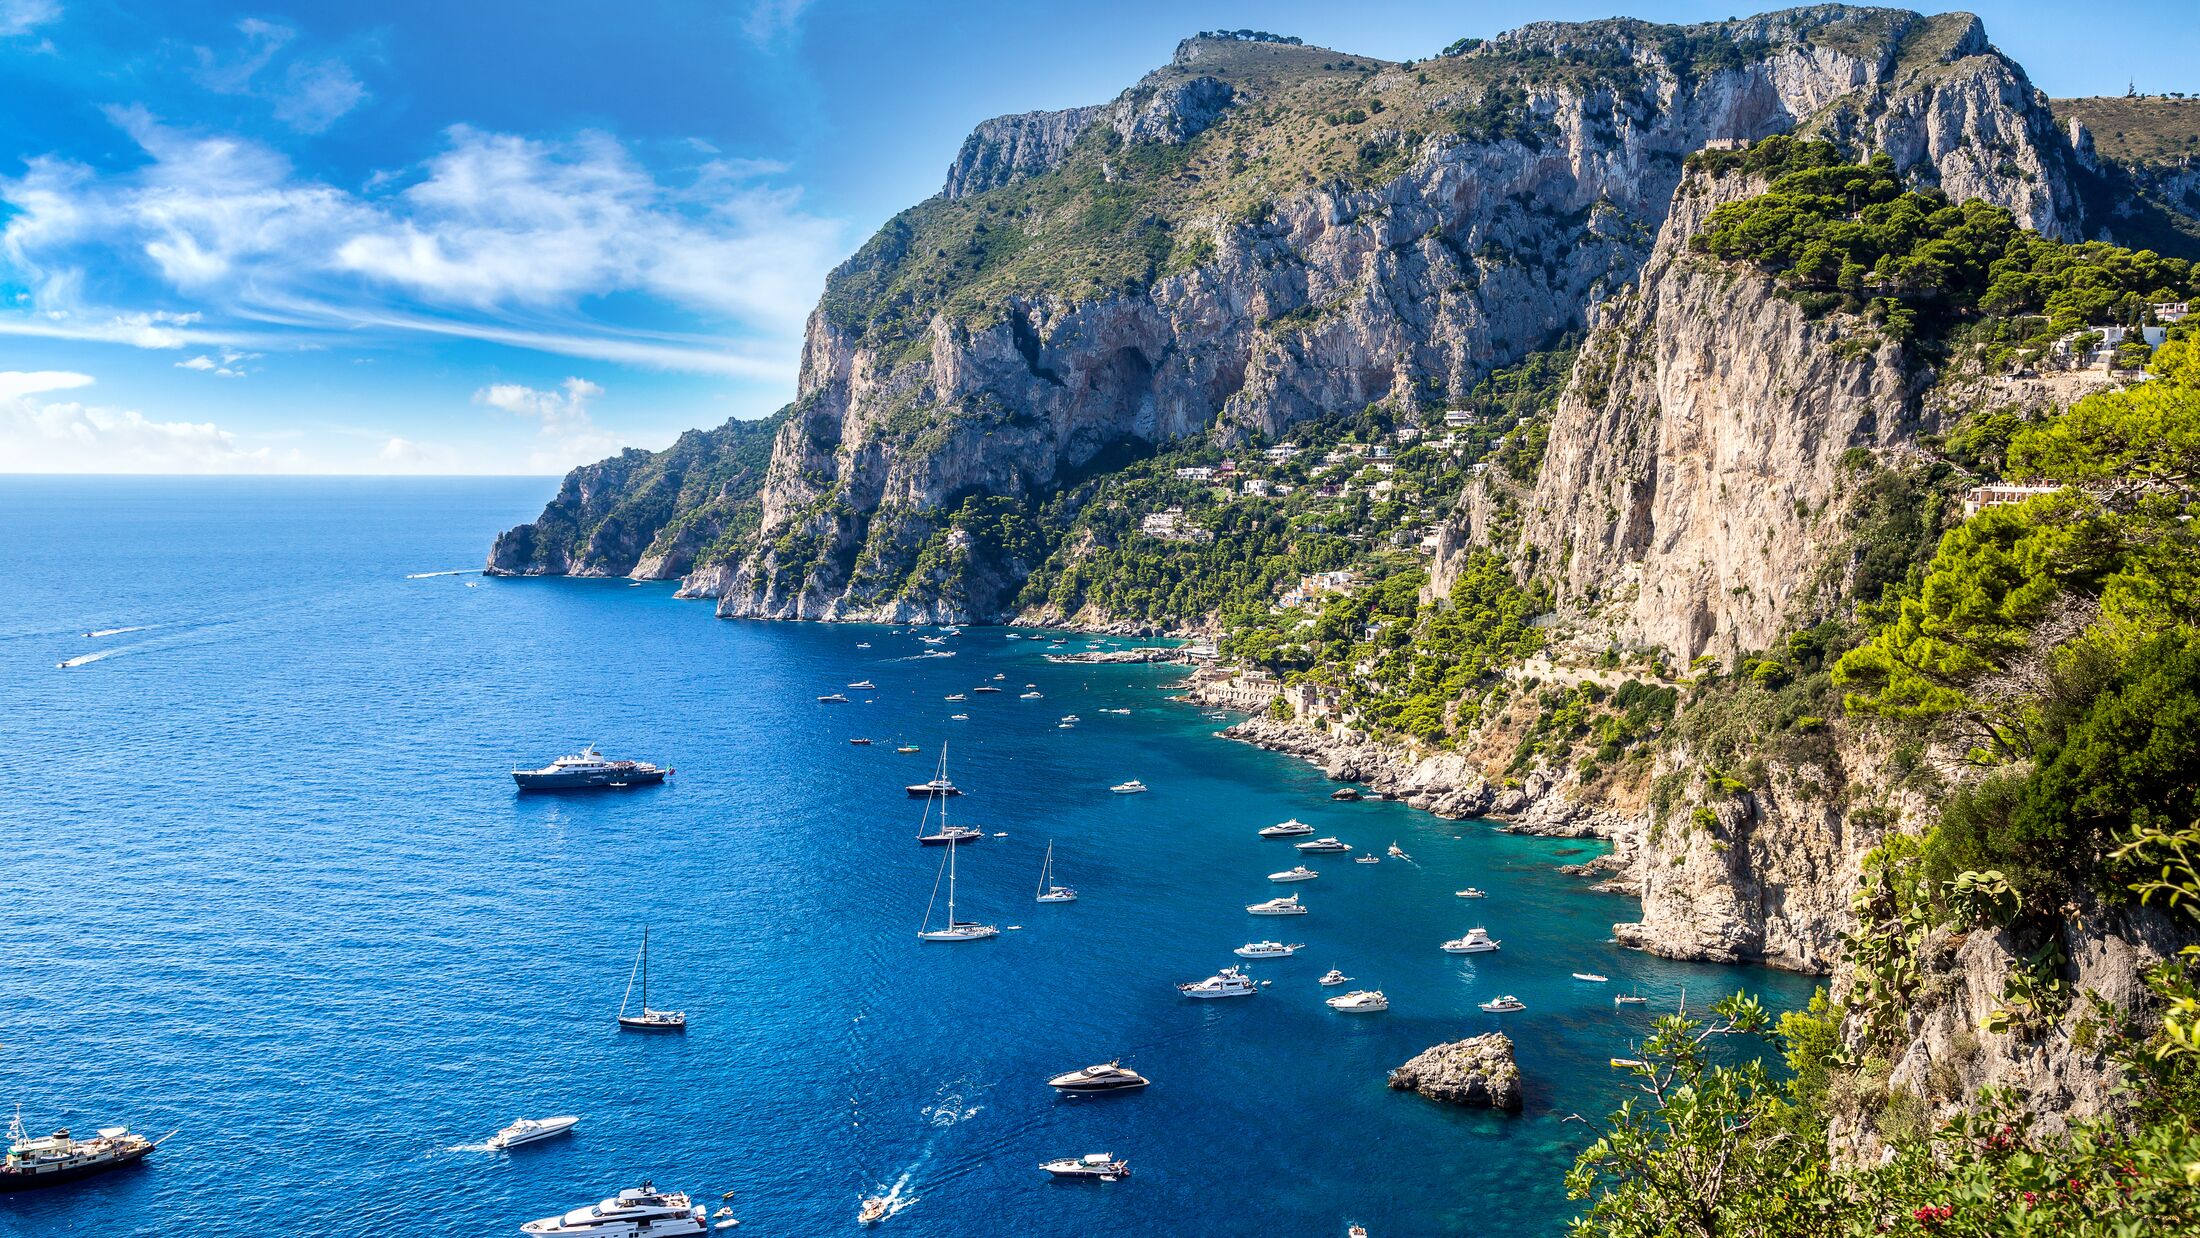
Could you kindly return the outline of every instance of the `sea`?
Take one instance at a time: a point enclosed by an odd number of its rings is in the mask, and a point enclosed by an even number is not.
[[[882,1235],[1344,1235],[1560,1235],[1573,1212],[1563,1171],[1632,1085],[1609,1059],[1630,1056],[1657,1013],[1747,989],[1781,1010],[1806,1003],[1812,982],[1767,970],[1666,962],[1610,942],[1636,907],[1559,870],[1600,853],[1600,843],[1517,836],[1383,802],[1338,803],[1319,769],[1216,736],[1227,720],[1169,698],[1180,667],[1053,664],[1045,655],[1124,646],[1116,639],[975,626],[930,645],[912,628],[725,621],[661,583],[478,576],[493,534],[538,512],[554,479],[0,478],[0,1108],[34,1132],[122,1125],[165,1140],[145,1164],[71,1185],[0,1195],[0,1235],[495,1235],[647,1182],[732,1211],[745,1235],[846,1233],[866,1195],[892,1198]],[[1450,1109],[1386,1087],[1386,1073],[1429,1045],[1498,1029],[1515,1038],[1528,1101],[1520,1115]],[[949,812],[988,837],[957,849],[956,916],[1002,926],[998,939],[930,945],[915,933],[945,916],[940,850],[914,841],[930,809],[903,789],[932,775],[943,753],[963,795]],[[509,774],[586,746],[676,767],[665,786],[578,795],[520,795]],[[1306,947],[1292,958],[1245,964],[1264,986],[1251,998],[1194,1002],[1176,990],[1235,962],[1233,947],[1271,936]],[[1271,885],[1300,856],[1255,830],[1295,816],[1381,860],[1317,857],[1315,882]],[[1062,1100],[1045,1085],[1055,1073],[1117,1058],[1154,1081],[1137,1095]],[[618,1029],[646,929],[649,1004],[687,1013],[684,1035]],[[483,1141],[515,1118],[578,1115],[572,1134],[500,1154]],[[1052,1182],[1038,1163],[1102,1150],[1128,1161],[1117,1183]],[[1389,996],[1387,1014],[1338,1014],[1316,979],[1332,967]],[[1455,958],[1437,945],[1480,925],[1503,943],[1500,952]],[[1034,901],[1047,846],[1072,904]],[[1255,919],[1245,905],[1294,891],[1311,912]],[[1510,992],[1527,1010],[1486,1015],[1477,1004]]]

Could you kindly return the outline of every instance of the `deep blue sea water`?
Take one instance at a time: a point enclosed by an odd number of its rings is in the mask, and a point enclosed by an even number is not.
[[[747,1235],[847,1232],[861,1194],[900,1184],[886,1235],[1338,1235],[1355,1219],[1377,1235],[1558,1235],[1570,1210],[1559,1179],[1589,1129],[1562,1118],[1609,1111],[1627,1085],[1607,1064],[1652,1017],[1609,1000],[1635,989],[1662,1005],[1746,987],[1793,1007],[1810,987],[1794,976],[1666,962],[1605,944],[1634,906],[1554,871],[1591,847],[1440,820],[1391,803],[1333,804],[1316,769],[1211,736],[1218,723],[1164,698],[1171,669],[1047,665],[1039,644],[974,627],[926,661],[914,636],[885,628],[729,623],[653,584],[410,575],[479,565],[492,534],[537,512],[553,481],[0,479],[0,1098],[36,1129],[116,1124],[175,1136],[146,1165],[70,1187],[0,1197],[0,1233],[497,1235],[645,1178],[710,1200],[731,1189]],[[1447,1110],[1384,1087],[1385,1071],[1432,1043],[1502,1026],[1517,1038],[1530,1101],[1521,1117]],[[920,806],[903,794],[950,740],[958,819],[1008,834],[961,850],[962,913],[1024,929],[971,945],[917,942],[941,852],[914,844]],[[582,797],[520,797],[506,774],[587,743],[679,767],[667,787]],[[1253,831],[1293,815],[1377,853],[1395,839],[1415,860],[1363,866],[1324,856],[1297,920],[1247,917],[1295,853]],[[1232,962],[1231,947],[1270,934],[1311,944],[1298,958],[1250,965],[1274,985],[1250,1000],[1192,1003],[1172,988]],[[689,1012],[685,1036],[622,1035],[612,1023],[644,924],[652,930],[652,1003]],[[1157,1081],[1138,1096],[1063,1102],[1043,1085],[1051,1073],[1119,1056]],[[1101,1149],[1129,1158],[1135,1176],[1112,1186],[1049,1183],[1036,1161]],[[581,1114],[574,1136],[496,1155],[477,1144],[515,1116]],[[1331,1013],[1314,978],[1332,965],[1389,993],[1389,1014]],[[1436,944],[1479,922],[1505,943],[1500,954],[1451,958]],[[1048,839],[1074,905],[1031,901]],[[1001,673],[1046,694],[942,700]],[[842,707],[813,699],[866,676],[880,686]],[[1529,1011],[1490,1017],[1475,1003],[1516,992]],[[1135,776],[1153,792],[1115,797],[1108,785]]]

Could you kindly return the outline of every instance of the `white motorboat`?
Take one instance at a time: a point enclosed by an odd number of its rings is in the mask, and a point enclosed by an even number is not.
[[[1483,898],[1487,895],[1478,888],[1470,887],[1455,891],[1455,897],[1466,898]]]
[[[1357,864],[1375,864],[1380,863],[1380,858],[1371,854],[1367,854],[1355,858],[1354,862]]]
[[[1525,1010],[1527,1006],[1513,995],[1507,994],[1479,1004],[1479,1008],[1489,1013],[1509,1013]]]
[[[847,687],[854,690],[876,690],[877,685],[868,679],[864,679],[848,684]]]
[[[1048,1085],[1063,1095],[1087,1095],[1110,1094],[1139,1090],[1149,1086],[1150,1080],[1133,1070],[1121,1066],[1117,1060],[1054,1076],[1048,1080]]]
[[[1316,871],[1301,865],[1291,869],[1269,874],[1267,879],[1275,883],[1291,883],[1309,881],[1318,878],[1320,874]]]
[[[855,648],[862,649],[868,649],[872,647],[869,642],[858,642],[855,646]]]
[[[1303,944],[1287,944],[1270,940],[1244,944],[1232,952],[1240,957],[1251,959],[1289,957],[1304,948]]]
[[[1258,836],[1265,838],[1277,838],[1300,837],[1315,833],[1315,827],[1294,819],[1259,829]]]
[[[959,921],[955,916],[956,865],[955,860],[958,846],[950,841],[941,867],[948,890],[946,925],[937,929],[930,928],[932,903],[928,901],[924,924],[916,934],[923,942],[956,942],[980,940],[997,937],[1001,931],[994,925],[971,921]],[[936,877],[933,899],[937,900],[940,879]]]
[[[1373,1013],[1385,1011],[1390,1007],[1384,994],[1378,990],[1364,990],[1351,992],[1326,1000],[1326,1005],[1335,1010],[1345,1013]]]
[[[965,721],[969,719],[968,714],[959,713],[950,715],[950,720],[959,721]]]
[[[1052,864],[1053,843],[1050,839],[1039,881],[1035,901],[1042,903],[1064,903],[1077,900],[1078,894],[1075,888],[1054,884]]]
[[[1295,844],[1293,849],[1307,853],[1344,853],[1350,851],[1350,846],[1333,837],[1325,837]]]
[[[948,694],[944,699],[949,702],[965,702],[968,698],[966,694],[962,693]]]
[[[1337,969],[1331,969],[1320,978],[1318,984],[1327,987],[1332,987],[1350,982],[1351,978]]]
[[[869,1226],[883,1220],[891,1214],[892,1202],[886,1197],[875,1196],[864,1199],[859,1207],[858,1225]]]
[[[1188,998],[1208,999],[1250,996],[1258,991],[1259,985],[1238,967],[1230,966],[1202,981],[1177,985],[1178,991]]]
[[[1105,1182],[1114,1182],[1131,1174],[1127,1162],[1114,1158],[1111,1153],[1100,1152],[1077,1157],[1060,1158],[1041,1163],[1038,1168],[1057,1178],[1093,1180]]]
[[[1647,1004],[1647,997],[1630,994],[1615,995],[1613,999],[1615,1006],[1634,1005],[1642,1005]]]
[[[630,971],[629,985],[617,1016],[617,1023],[623,1029],[643,1031],[684,1031],[686,1024],[684,1012],[651,1009],[647,1001],[647,957],[648,931],[645,925],[642,942],[634,969]],[[640,1014],[630,1016],[626,1011],[636,985],[637,973],[639,977],[642,998]]]
[[[562,1115],[539,1119],[522,1118],[503,1128],[486,1143],[490,1150],[503,1150],[563,1134],[571,1130],[579,1120],[578,1116]]]
[[[1595,973],[1573,972],[1572,976],[1575,980],[1592,983],[1608,983],[1609,977]]]
[[[1465,954],[1497,951],[1502,943],[1489,937],[1485,929],[1477,927],[1469,930],[1468,935],[1444,942],[1441,947],[1446,953]]]
[[[1354,1224],[1348,1227],[1348,1231],[1347,1238],[1369,1238],[1369,1234],[1366,1227],[1358,1224]]]
[[[901,745],[896,747],[896,752],[903,754],[913,754],[919,752],[920,748],[915,745]]]
[[[850,698],[842,693],[836,692],[827,694],[819,695],[816,699],[818,703],[849,703]]]
[[[1394,858],[1410,861],[1411,857],[1399,847],[1395,841],[1388,847],[1387,854]]]
[[[707,1233],[707,1209],[692,1202],[686,1193],[659,1192],[647,1181],[641,1187],[625,1189],[595,1205],[577,1208],[563,1214],[527,1222],[519,1228],[528,1235],[573,1235],[600,1238],[677,1238]]]
[[[1290,895],[1246,906],[1246,911],[1251,914],[1261,916],[1286,916],[1307,914],[1307,909],[1302,906],[1297,895]]]
[[[1081,721],[1080,716],[1073,713],[1068,715],[1064,715],[1059,721],[1063,723],[1074,724]]]
[[[1029,691],[1019,694],[1019,699],[1026,700],[1037,700],[1043,698],[1043,694],[1037,691]]]
[[[1141,781],[1135,779],[1114,785],[1110,788],[1114,794],[1125,795],[1143,793],[1150,789]]]

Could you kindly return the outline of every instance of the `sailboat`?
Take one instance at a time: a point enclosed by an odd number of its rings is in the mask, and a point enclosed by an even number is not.
[[[955,917],[955,901],[956,879],[955,862],[957,847],[950,841],[943,862],[943,868],[948,890],[946,926],[939,929],[929,928],[932,903],[928,902],[924,925],[917,934],[923,942],[950,942],[979,940],[998,936],[1000,931],[995,925],[958,921]],[[938,890],[937,877],[933,896],[936,901]]]
[[[971,827],[950,825],[948,821],[948,798],[944,796],[927,797],[924,814],[921,818],[918,839],[921,845],[934,846],[976,841],[984,837],[983,831]],[[941,821],[938,831],[934,833],[925,833],[934,802],[938,805]],[[942,784],[951,786],[945,775],[946,745],[942,745],[939,772],[932,785]]]
[[[1078,894],[1074,888],[1052,884],[1052,861],[1053,843],[1050,839],[1039,882],[1035,901],[1042,903],[1064,903],[1078,900]]]
[[[645,925],[641,946],[634,969],[630,973],[629,985],[617,1018],[619,1026],[624,1029],[652,1031],[684,1031],[686,1024],[684,1012],[650,1009],[647,1000],[647,942],[648,932]],[[642,992],[641,1009],[639,1015],[630,1015],[626,1012],[635,987],[637,974]]]

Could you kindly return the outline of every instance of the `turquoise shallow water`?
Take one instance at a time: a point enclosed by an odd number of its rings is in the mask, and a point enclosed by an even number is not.
[[[662,586],[408,575],[478,565],[491,534],[537,511],[549,481],[0,480],[0,748],[12,773],[0,795],[0,1097],[34,1126],[180,1128],[148,1165],[70,1188],[0,1197],[0,1233],[495,1235],[644,1178],[710,1198],[732,1189],[745,1234],[814,1234],[851,1227],[858,1196],[896,1182],[905,1204],[880,1233],[942,1236],[1340,1233],[1558,1235],[1570,1210],[1559,1177],[1588,1130],[1562,1118],[1610,1110],[1626,1086],[1606,1064],[1651,1017],[1611,1006],[1615,989],[1673,1000],[1748,987],[1792,1007],[1810,986],[1773,972],[1668,963],[1606,945],[1609,924],[1634,909],[1554,871],[1593,852],[1585,843],[1520,838],[1382,803],[1332,804],[1318,770],[1210,736],[1217,723],[1163,698],[1167,669],[1054,666],[1000,629],[969,629],[940,660],[889,629],[719,622]],[[1384,1072],[1431,1043],[1502,1026],[1518,1038],[1529,1106],[1519,1118],[1451,1111],[1385,1089]],[[914,845],[919,806],[902,793],[950,739],[959,819],[1007,833],[963,850],[962,912],[1023,930],[964,946],[916,941],[940,853]],[[590,742],[680,768],[668,787],[584,797],[518,797],[505,772]],[[1416,862],[1318,860],[1301,919],[1245,916],[1295,854],[1253,830],[1294,815],[1377,853],[1395,839]],[[1310,944],[1298,958],[1250,965],[1272,987],[1247,1000],[1191,1003],[1172,988],[1231,962],[1231,947],[1270,934]],[[653,1001],[689,1012],[684,1037],[620,1035],[612,1023],[643,923],[652,929]],[[1119,1055],[1157,1081],[1137,1097],[1065,1103],[1042,1085],[1048,1074]],[[1112,1186],[1051,1184],[1035,1162],[1104,1148],[1132,1161],[1134,1178]],[[576,1135],[500,1156],[472,1147],[514,1116],[581,1114]],[[1332,965],[1390,994],[1389,1014],[1354,1018],[1327,1011],[1314,978]],[[1080,903],[1039,907],[1031,899],[1047,839]],[[1505,943],[1500,954],[1453,959],[1435,945],[1479,922]],[[1046,694],[942,700],[1000,673]],[[868,676],[880,689],[836,708],[812,698]],[[1496,992],[1518,993],[1530,1010],[1499,1018],[1474,1008]],[[1107,786],[1134,776],[1153,793],[1119,798]]]

